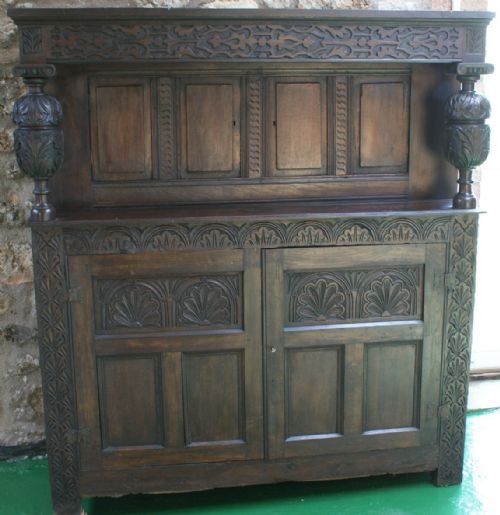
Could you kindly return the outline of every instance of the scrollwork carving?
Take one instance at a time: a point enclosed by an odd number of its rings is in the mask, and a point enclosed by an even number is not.
[[[86,60],[91,59],[120,61],[143,60],[243,59],[260,60],[288,59],[327,60],[360,59],[415,59],[429,60],[459,59],[466,29],[449,26],[379,26],[373,23],[361,25],[357,24],[332,25],[316,23],[239,23],[211,25],[186,22],[181,25],[160,22],[137,25],[121,23],[84,25],[86,24],[56,25],[50,31],[50,57],[56,60]]]

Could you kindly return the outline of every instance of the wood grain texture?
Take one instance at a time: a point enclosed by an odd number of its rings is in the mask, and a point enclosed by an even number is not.
[[[182,121],[181,134],[181,175],[185,178],[196,176],[212,177],[235,176],[240,174],[241,153],[240,146],[240,81],[236,79],[213,78],[205,80],[197,77],[197,79],[184,79],[181,84],[181,102],[180,117]]]
[[[152,138],[151,87],[148,79],[128,79],[97,79],[91,82],[90,89],[93,167],[94,180],[101,181],[123,181],[152,179]]]
[[[325,86],[322,82],[300,83],[282,83],[276,83],[276,114],[273,123],[276,128],[276,173],[282,174],[296,170],[303,170],[303,173],[317,174],[324,173],[325,161],[326,126],[325,122],[326,106],[324,105],[325,97],[324,92]]]
[[[241,352],[213,352],[211,353],[189,353],[183,357],[183,365],[186,439],[186,445],[201,445],[212,442],[244,441],[245,410],[244,405],[244,372]]]
[[[360,166],[364,167],[377,166],[403,166],[407,157],[407,144],[408,122],[404,87],[403,83],[370,84],[361,84],[361,97],[360,114],[361,118],[360,151]]]
[[[394,342],[385,344],[369,344],[365,350],[365,370],[364,431],[415,427],[418,423],[418,407],[420,403],[419,387],[421,380],[421,368],[418,342]]]
[[[340,348],[326,348],[289,349],[286,354],[286,363],[285,368],[286,382],[285,399],[286,421],[285,436],[287,440],[302,438],[312,435],[323,435],[339,433],[339,424],[342,419],[342,415],[339,411],[343,391],[342,384],[342,371],[344,367],[342,361],[342,353]]]
[[[368,74],[363,76],[353,77],[351,84],[351,102],[350,106],[354,119],[350,126],[351,168],[351,173],[358,174],[397,174],[408,173],[408,151],[410,128],[408,112],[409,92],[409,74],[378,76]]]
[[[139,356],[103,358],[97,361],[99,386],[100,410],[102,433],[102,444],[104,449],[111,447],[135,447],[155,445],[161,446],[163,442],[161,382],[159,356],[148,356],[143,354]]]

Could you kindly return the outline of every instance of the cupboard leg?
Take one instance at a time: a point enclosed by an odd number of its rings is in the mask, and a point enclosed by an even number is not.
[[[87,515],[83,507],[79,498],[75,497],[75,498],[70,500],[66,499],[53,499],[53,515]]]
[[[74,385],[71,334],[69,323],[69,305],[66,264],[63,248],[62,231],[39,224],[32,232],[34,258],[34,275],[35,279],[40,358],[44,399],[46,437],[49,460],[48,464],[54,513],[58,515],[78,515],[82,514],[78,480],[76,406]]]
[[[448,486],[456,484],[460,484],[462,481],[462,466],[461,464],[455,468],[457,469],[438,468],[433,474],[432,477],[432,481],[435,486]]]
[[[444,349],[440,406],[438,410],[440,427],[439,434],[439,459],[438,468],[434,475],[434,484],[439,485],[449,485],[461,483],[465,441],[465,431],[467,407],[468,380],[470,364],[475,278],[475,265],[477,234],[477,217],[465,217],[454,221],[449,251],[446,285],[447,291],[446,298],[445,345]]]

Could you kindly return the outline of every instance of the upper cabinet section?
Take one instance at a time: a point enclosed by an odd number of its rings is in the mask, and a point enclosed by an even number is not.
[[[460,87],[454,76],[457,64],[466,61],[471,69],[484,60],[486,28],[493,14],[482,12],[407,12],[393,11],[142,9],[13,9],[8,12],[19,27],[21,59],[24,77],[50,63],[57,70],[46,89],[63,104],[64,158],[60,173],[50,181],[54,206],[66,209],[102,206],[126,206],[291,200],[424,199],[451,198],[456,190],[456,171],[445,161],[443,105]]]
[[[162,62],[215,60],[220,61],[264,61],[297,60],[314,62],[374,60],[448,62],[465,60],[480,61],[484,59],[485,29],[492,15],[488,13],[466,12],[408,12],[355,10],[341,11],[262,10],[134,9],[12,9],[7,12],[21,28],[21,60],[25,62],[42,61],[71,63],[94,62]]]

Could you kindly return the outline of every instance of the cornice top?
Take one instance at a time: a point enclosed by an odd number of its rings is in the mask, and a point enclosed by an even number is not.
[[[495,13],[484,11],[414,11],[353,9],[345,10],[323,9],[202,9],[178,8],[174,9],[164,8],[12,8],[7,11],[8,15],[18,24],[31,23],[41,24],[46,23],[75,21],[79,22],[94,21],[116,21],[189,20],[200,20],[213,19],[243,21],[247,22],[255,20],[284,21],[288,20],[301,21],[320,20],[326,22],[366,21],[379,23],[388,22],[423,22],[452,23],[460,22],[469,23],[473,22],[486,24],[494,18]]]

